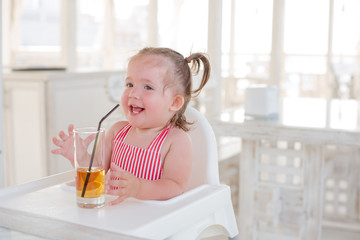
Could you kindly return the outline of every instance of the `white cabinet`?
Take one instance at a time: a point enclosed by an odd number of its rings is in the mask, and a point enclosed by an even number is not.
[[[97,126],[100,119],[118,103],[124,78],[122,72],[76,72],[54,71],[42,72],[16,72],[4,73],[3,77],[4,87],[4,115],[5,169],[5,182],[7,186],[34,180],[44,176],[61,172],[72,168],[69,162],[61,156],[51,155],[50,150],[55,147],[52,143],[52,137],[57,135],[60,130],[67,130],[68,123],[72,123],[76,126]],[[122,118],[120,107],[101,125],[107,129],[113,122]]]

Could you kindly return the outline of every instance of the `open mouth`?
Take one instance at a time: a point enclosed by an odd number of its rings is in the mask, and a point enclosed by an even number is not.
[[[137,114],[143,111],[145,109],[143,108],[132,105],[130,105],[130,110],[133,114]]]

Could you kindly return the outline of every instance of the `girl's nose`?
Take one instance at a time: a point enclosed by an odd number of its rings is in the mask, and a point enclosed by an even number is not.
[[[135,98],[139,98],[139,93],[138,88],[134,86],[134,87],[131,88],[129,95],[129,97]]]

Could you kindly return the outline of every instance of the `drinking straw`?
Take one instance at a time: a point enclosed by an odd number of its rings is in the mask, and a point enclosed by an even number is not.
[[[97,132],[96,135],[94,144],[93,149],[89,166],[86,177],[83,188],[82,192],[81,197],[84,197],[88,183],[92,166],[94,158],[94,156],[96,149],[97,142],[101,126],[102,122],[118,107],[119,107],[119,104],[117,104],[113,109],[102,118],[98,124]]]

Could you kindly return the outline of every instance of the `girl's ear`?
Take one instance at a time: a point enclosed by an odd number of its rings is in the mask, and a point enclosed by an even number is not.
[[[171,106],[170,105],[170,110],[172,111],[176,111],[175,112],[179,110],[180,110],[184,103],[184,97],[180,95],[176,95],[173,100],[173,102]]]

